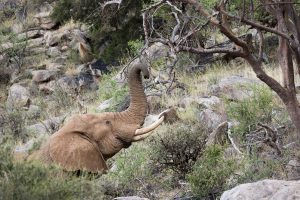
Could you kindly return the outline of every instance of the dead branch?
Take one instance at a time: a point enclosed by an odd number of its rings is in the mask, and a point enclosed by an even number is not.
[[[235,143],[233,138],[231,134],[230,128],[229,126],[227,133],[228,139],[229,137],[230,142],[233,147],[237,152],[239,154],[243,155],[243,154],[239,149]]]
[[[108,5],[114,4],[118,4],[118,9],[119,9],[122,2],[122,0],[110,0],[112,1],[108,1],[106,2],[101,4],[100,2],[100,4],[102,9],[103,9]]]

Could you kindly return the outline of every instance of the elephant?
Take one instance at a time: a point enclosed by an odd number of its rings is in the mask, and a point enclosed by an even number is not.
[[[108,169],[106,161],[124,148],[128,148],[132,142],[136,142],[142,140],[151,135],[151,131],[158,127],[164,120],[164,115],[161,115],[159,119],[146,127],[141,127],[147,114],[147,101],[142,82],[141,72],[145,78],[149,78],[149,71],[147,65],[143,64],[136,64],[129,70],[128,79],[130,98],[130,105],[125,111],[119,112],[108,112],[92,114],[79,114],[69,119],[61,129],[49,137],[49,138],[39,151],[38,155],[38,159],[47,164],[57,164],[67,171],[86,171],[94,173],[105,173]]]

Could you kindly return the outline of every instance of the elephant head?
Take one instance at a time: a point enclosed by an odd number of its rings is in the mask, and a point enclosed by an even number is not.
[[[130,69],[128,79],[131,100],[127,110],[120,112],[109,112],[97,114],[83,114],[74,116],[58,131],[52,135],[41,149],[39,155],[40,159],[46,163],[55,163],[60,165],[68,171],[83,170],[94,172],[102,172],[108,169],[106,164],[106,160],[112,157],[123,148],[126,148],[130,146],[132,142],[142,140],[150,135],[150,131],[154,129],[164,120],[164,116],[160,117],[158,121],[145,128],[141,128],[142,125],[146,116],[147,108],[147,102],[142,83],[141,71],[146,79],[149,77],[149,72],[147,66],[142,64],[136,64]]]

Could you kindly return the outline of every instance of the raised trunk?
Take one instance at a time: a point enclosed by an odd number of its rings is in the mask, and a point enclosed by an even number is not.
[[[124,120],[125,117],[127,119],[127,123],[132,124],[137,124],[142,125],[146,116],[147,112],[147,101],[142,82],[141,73],[142,72],[145,78],[149,78],[149,73],[148,69],[146,65],[138,64],[132,67],[129,72],[128,78],[128,82],[130,93],[130,104],[127,110],[124,111],[120,113],[120,114]]]

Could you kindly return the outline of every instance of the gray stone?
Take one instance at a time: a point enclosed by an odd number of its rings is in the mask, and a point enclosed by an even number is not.
[[[210,109],[205,109],[201,111],[200,112],[198,115],[198,120],[205,125],[208,129],[212,131],[218,127],[218,125],[227,120],[226,116],[219,113]]]
[[[42,38],[37,38],[28,40],[27,41],[25,44],[23,41],[24,45],[26,44],[26,48],[29,48],[40,47],[44,45],[44,39]]]
[[[214,95],[220,97],[224,97],[228,99],[238,101],[251,97],[253,93],[250,87],[248,87],[254,84],[260,84],[260,82],[247,78],[239,76],[229,76],[231,77],[227,77],[220,80],[219,83],[210,87],[210,92]]]
[[[195,103],[199,105],[199,107],[203,108],[212,109],[217,106],[221,104],[221,99],[215,96],[210,96],[208,97],[186,97],[181,100],[179,104],[180,104],[180,106],[185,108],[191,104]]]
[[[55,76],[57,73],[57,71],[43,70],[34,70],[36,71],[32,71],[32,79],[33,81],[38,83],[42,82],[46,82],[52,80]]]
[[[108,99],[102,102],[96,109],[98,112],[102,112],[106,110],[108,108],[112,106],[113,102],[113,98],[109,98],[111,99]]]
[[[36,38],[41,37],[44,33],[44,31],[40,30],[32,30],[30,31],[26,31],[28,32],[21,33],[17,35],[17,39],[21,40],[28,39]]]
[[[297,160],[290,160],[287,165],[286,167],[287,171],[288,179],[291,180],[299,180],[300,178],[300,162]]]
[[[56,57],[61,55],[61,54],[60,50],[56,47],[50,47],[47,52],[47,55],[51,57]]]
[[[296,181],[274,180],[262,180],[257,182],[251,183],[242,184],[237,186],[230,190],[224,192],[219,200],[290,200],[300,200],[300,181]]]
[[[56,57],[53,61],[53,63],[55,63],[63,65],[65,62],[67,58],[66,56],[59,56],[61,57]]]
[[[57,25],[57,23],[51,19],[51,11],[47,11],[45,12],[41,12],[35,15],[34,17],[37,21],[37,22],[42,29],[49,30],[53,28],[53,27]]]
[[[62,116],[58,117],[54,117],[44,121],[40,123],[34,124],[26,127],[26,131],[32,134],[37,135],[45,135],[52,134],[58,130],[61,124],[62,124],[66,117],[65,116]]]
[[[16,107],[22,107],[26,106],[28,107],[30,103],[30,94],[27,88],[24,87],[18,84],[14,84],[10,87],[6,105],[7,105],[7,109],[10,110]]]

